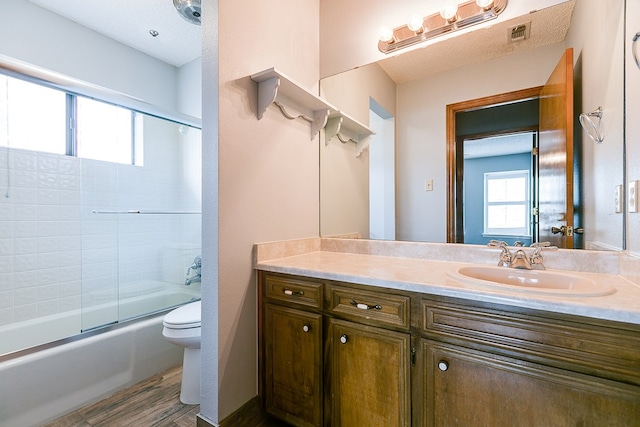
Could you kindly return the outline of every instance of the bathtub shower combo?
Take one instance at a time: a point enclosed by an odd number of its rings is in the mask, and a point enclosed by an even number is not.
[[[130,165],[24,150],[0,147],[0,178],[7,187],[7,196],[0,198],[0,252],[6,268],[0,267],[0,355],[22,350],[170,308],[200,298],[200,172],[190,166],[197,163],[200,139],[188,140],[200,131],[194,128],[185,136],[176,123],[145,116],[144,166]]]
[[[200,299],[201,239],[201,133],[197,119],[190,121],[178,114],[165,120],[159,113],[144,114],[136,110],[136,163],[129,164],[0,145],[0,333],[0,426],[39,425],[78,407],[182,362],[182,349],[164,339],[162,319],[171,309]]]

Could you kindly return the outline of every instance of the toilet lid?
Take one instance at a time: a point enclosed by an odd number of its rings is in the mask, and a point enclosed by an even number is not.
[[[201,301],[195,301],[197,302],[190,303],[173,310],[166,315],[163,320],[163,324],[165,327],[179,329],[201,327]]]

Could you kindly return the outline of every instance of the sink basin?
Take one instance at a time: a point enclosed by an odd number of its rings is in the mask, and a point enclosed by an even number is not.
[[[465,283],[498,289],[537,294],[574,296],[581,297],[610,295],[615,292],[615,288],[584,277],[569,274],[539,270],[524,270],[500,267],[480,266],[461,267],[448,275],[454,279]]]

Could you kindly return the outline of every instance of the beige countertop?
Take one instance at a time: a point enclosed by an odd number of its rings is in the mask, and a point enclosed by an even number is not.
[[[396,289],[473,300],[616,321],[640,325],[640,286],[617,274],[602,274],[598,273],[549,269],[545,271],[585,278],[615,288],[615,293],[603,296],[554,295],[553,291],[543,294],[491,287],[465,282],[454,277],[458,269],[465,266],[496,266],[486,262],[458,262],[428,259],[412,256],[392,256],[367,253],[356,253],[325,250],[314,243],[305,245],[305,249],[293,251],[275,250],[273,244],[269,244],[270,256],[262,257],[259,247],[254,266],[259,270]]]

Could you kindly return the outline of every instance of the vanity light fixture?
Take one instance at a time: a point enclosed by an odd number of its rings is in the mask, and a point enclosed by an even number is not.
[[[496,18],[505,10],[508,0],[472,0],[459,3],[459,0],[447,0],[440,12],[421,18],[413,14],[407,24],[391,29],[385,26],[381,29],[378,47],[381,52],[388,53],[399,50],[444,34],[448,34],[458,30],[482,23]]]

